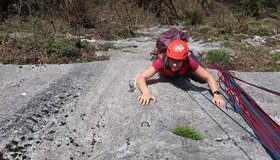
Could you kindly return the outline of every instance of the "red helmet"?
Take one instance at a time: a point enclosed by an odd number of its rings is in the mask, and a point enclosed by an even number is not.
[[[187,59],[188,55],[189,48],[187,43],[185,41],[181,40],[174,40],[168,45],[167,52],[167,57],[178,60],[183,60]]]

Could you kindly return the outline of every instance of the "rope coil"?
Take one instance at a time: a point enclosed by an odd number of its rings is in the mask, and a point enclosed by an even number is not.
[[[220,88],[226,93],[227,97],[222,94],[225,99],[227,99],[230,104],[235,112],[240,114],[248,125],[251,127],[255,134],[254,134],[249,131],[242,125],[236,120],[223,110],[219,107],[206,96],[199,91],[199,89],[188,81],[186,80],[184,81],[191,86],[221,111],[238,125],[244,130],[261,143],[274,159],[280,159],[280,126],[274,121],[270,118],[268,114],[266,114],[256,102],[236,83],[234,79],[236,79],[242,82],[246,83],[263,90],[276,95],[280,97],[280,93],[269,89],[252,84],[235,77],[233,72],[229,72],[228,68],[223,68],[216,66],[214,67],[207,67],[209,68],[218,70],[218,75],[219,79],[218,80]]]
[[[219,82],[220,87],[228,97],[230,101],[230,103],[233,107],[235,111],[241,115],[246,122],[252,129],[258,138],[261,143],[270,153],[275,159],[280,159],[280,127],[269,115],[265,113],[252,97],[250,97],[235,81],[235,79],[263,90],[275,95],[280,96],[280,93],[275,91],[249,83],[238,78],[234,76],[233,77],[234,73],[229,72],[226,68],[214,67],[213,68],[218,70]]]

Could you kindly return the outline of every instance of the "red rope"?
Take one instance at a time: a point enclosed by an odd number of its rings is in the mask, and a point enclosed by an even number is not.
[[[235,79],[253,86],[266,91],[275,95],[280,96],[280,93],[270,90],[266,88],[255,85],[235,77],[233,72],[229,72],[228,69],[219,67],[208,67],[210,68],[218,70],[219,84],[220,88],[226,93],[230,101],[236,112],[240,113],[249,126],[253,129],[259,140],[270,152],[276,159],[280,159],[280,126],[267,114],[263,111],[259,105],[255,102],[253,98],[248,95],[234,80]]]

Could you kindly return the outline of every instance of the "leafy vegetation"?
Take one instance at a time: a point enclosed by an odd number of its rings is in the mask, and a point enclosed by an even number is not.
[[[72,44],[68,41],[66,39],[60,38],[55,38],[53,44],[52,42],[53,46],[51,48],[50,52],[58,53],[60,57],[61,56],[77,56],[79,50],[76,46]]]
[[[194,129],[187,126],[176,126],[176,127],[172,129],[172,133],[173,133],[179,136],[192,139],[197,140],[201,140],[203,139],[202,134],[197,131]]]
[[[217,63],[223,63],[223,65],[227,65],[230,61],[230,54],[227,50],[219,49],[215,49],[217,50],[212,50],[208,51],[206,55],[207,55],[206,60],[206,61],[212,65],[215,64],[217,65]]]
[[[88,42],[83,42],[76,40],[67,39],[62,37],[51,36],[47,38],[37,37],[36,38],[32,37],[24,37],[20,38],[12,39],[6,36],[2,36],[1,40],[1,44],[0,51],[1,51],[0,58],[0,63],[7,64],[33,64],[62,63],[85,62],[96,60],[107,60],[110,58],[106,56],[96,56],[95,52],[96,48],[88,44]]]
[[[269,58],[268,63],[263,66],[260,71],[271,72],[275,72],[280,70],[280,52],[276,52],[278,53],[275,53]]]
[[[95,53],[98,49],[107,50],[110,48],[116,49],[120,48],[107,43],[106,45],[97,48],[86,43],[85,41],[81,42],[81,38],[96,39],[112,39],[132,37],[136,36],[135,29],[158,25],[175,25],[182,22],[185,26],[188,36],[197,39],[208,41],[222,41],[224,47],[231,49],[237,56],[233,57],[234,63],[238,64],[242,62],[241,58],[249,60],[248,67],[243,65],[238,65],[238,70],[254,71],[280,71],[277,67],[272,66],[278,63],[269,52],[278,49],[279,40],[270,38],[264,47],[246,46],[240,43],[243,39],[251,38],[256,35],[270,37],[280,33],[280,25],[279,21],[280,9],[280,3],[276,0],[249,0],[233,1],[223,0],[217,1],[201,0],[203,1],[180,0],[152,0],[148,1],[140,0],[128,0],[112,1],[89,0],[81,1],[77,0],[69,1],[64,0],[58,1],[39,1],[35,0],[23,1],[16,0],[10,1],[0,0],[0,62],[6,64],[12,63],[17,64],[35,64],[85,62],[95,60],[102,60],[109,59],[109,57],[98,57]],[[210,61],[226,60],[223,64],[227,63],[228,59],[224,54],[220,53],[222,57],[218,58],[219,56],[209,57]],[[259,65],[257,59],[251,58],[261,55],[266,59]],[[270,69],[263,69],[266,65]]]
[[[225,40],[224,42],[223,40],[222,46],[224,46],[226,48],[234,48],[234,42],[229,40]]]

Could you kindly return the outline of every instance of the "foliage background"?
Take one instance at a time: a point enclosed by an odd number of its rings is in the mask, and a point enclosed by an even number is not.
[[[231,44],[231,48],[236,50],[240,53],[248,52],[240,43],[243,38],[249,38],[255,35],[266,36],[271,36],[279,34],[280,30],[280,0],[162,0],[120,0],[116,1],[110,0],[32,0],[0,0],[0,62],[6,64],[10,63],[21,64],[29,64],[60,63],[83,62],[95,60],[106,60],[110,57],[97,57],[94,52],[100,49],[109,49],[106,47],[92,47],[80,41],[81,37],[91,39],[112,39],[132,37],[137,36],[134,29],[163,25],[173,25],[182,24],[189,35],[196,39],[211,40],[219,40],[226,41]],[[269,47],[280,49],[279,40],[269,39]],[[277,52],[272,61],[266,62],[274,65],[278,63],[279,52]],[[254,52],[259,50],[254,48]]]

